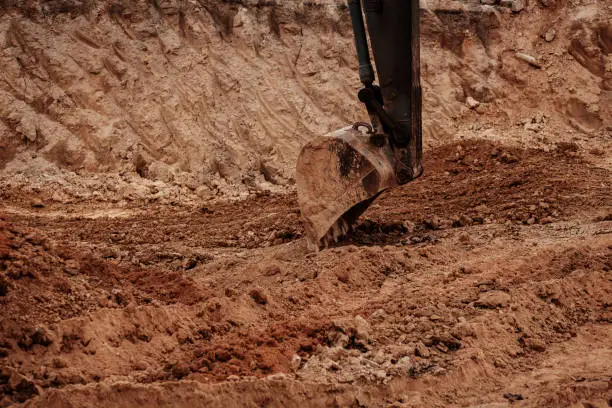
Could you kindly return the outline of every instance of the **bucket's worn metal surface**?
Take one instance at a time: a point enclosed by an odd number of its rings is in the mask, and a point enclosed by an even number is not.
[[[311,247],[321,248],[336,240],[350,230],[354,222],[383,190],[398,185],[394,171],[394,161],[393,152],[388,143],[380,148],[369,142],[369,135],[351,126],[312,140],[302,148],[297,162],[296,177],[299,207],[304,221],[306,235]]]

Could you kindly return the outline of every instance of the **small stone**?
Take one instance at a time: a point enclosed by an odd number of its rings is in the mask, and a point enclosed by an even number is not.
[[[427,358],[431,355],[429,350],[425,345],[423,342],[418,342],[415,347],[415,355],[420,357]]]
[[[406,356],[402,357],[397,361],[396,366],[404,368],[406,368],[406,372],[407,371],[414,366],[414,365],[410,357]]]
[[[496,358],[494,361],[494,366],[498,368],[502,368],[502,369],[507,367],[507,366],[506,362],[502,359],[500,358]]]
[[[227,377],[227,381],[233,382],[241,380],[240,379],[240,377],[236,375],[231,375]]]
[[[69,365],[68,364],[65,359],[58,357],[54,358],[53,357],[52,364],[53,367],[58,369],[65,368]]]
[[[380,380],[384,380],[386,378],[387,374],[384,370],[375,370],[374,373],[375,377]]]
[[[446,374],[447,370],[442,367],[437,366],[432,369],[431,374],[435,376],[440,376]]]
[[[302,361],[301,357],[297,355],[294,355],[291,360],[290,363],[291,370],[295,372],[296,371],[299,369]]]
[[[283,373],[277,373],[270,375],[267,377],[266,378],[267,380],[278,381],[286,380],[287,379],[287,375]]]
[[[350,343],[350,338],[346,335],[342,333],[340,333],[336,338],[334,345],[343,348],[347,347]]]
[[[511,8],[512,12],[517,13],[524,9],[525,5],[524,0],[513,0]]]
[[[543,37],[547,42],[551,42],[555,39],[556,35],[556,31],[554,28],[550,28],[552,29],[547,30]]]
[[[42,208],[45,206],[41,199],[36,198],[31,201],[31,207],[36,208]]]
[[[529,338],[525,340],[525,342],[526,346],[531,349],[538,352],[542,352],[546,350],[546,343],[542,340],[533,338]]]
[[[541,68],[541,65],[536,58],[530,55],[524,53],[518,52],[515,54],[516,58],[517,58],[524,61],[537,68]]]
[[[508,293],[501,291],[489,291],[481,294],[480,298],[476,301],[474,305],[481,308],[489,308],[494,309],[498,307],[507,307],[510,302],[511,297]]]
[[[442,319],[442,317],[438,315],[437,315],[434,314],[430,316],[430,320],[433,321],[438,321]]]
[[[370,332],[371,326],[362,316],[358,315],[354,318],[354,322],[355,338],[357,339],[364,340],[368,340],[370,336]]]
[[[337,270],[335,273],[336,276],[339,281],[346,284],[347,283],[349,282],[350,278],[350,276],[347,269],[342,268],[344,269]]]
[[[385,311],[382,309],[378,309],[371,315],[372,319],[379,320],[381,321],[385,319],[386,315]]]
[[[444,353],[447,353],[449,349],[444,344],[440,343],[438,345],[437,343],[435,347],[440,351]]]
[[[439,217],[434,215],[433,217],[423,220],[423,224],[428,228],[434,230],[435,230],[439,229],[441,225],[441,221]]]
[[[467,337],[476,337],[476,333],[474,328],[469,322],[463,321],[465,322],[460,322],[451,330],[451,334],[458,339],[463,339]]]
[[[480,104],[481,103],[469,95],[466,99],[466,105],[471,109],[476,109]]]
[[[407,233],[413,233],[416,227],[415,223],[411,221],[407,220],[406,220],[402,222],[402,225],[405,229]]]

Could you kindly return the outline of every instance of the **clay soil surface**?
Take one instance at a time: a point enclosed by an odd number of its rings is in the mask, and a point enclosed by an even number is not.
[[[600,408],[612,406],[612,3],[608,0],[421,0],[421,65],[423,93],[424,175],[416,181],[382,194],[359,220],[352,235],[320,252],[307,251],[295,190],[295,160],[302,146],[314,137],[367,117],[356,97],[359,84],[351,29],[344,0],[99,0],[0,0],[0,406],[55,407],[546,407]]]
[[[608,406],[611,402],[612,322],[612,225],[610,171],[590,165],[575,145],[563,145],[550,151],[509,148],[480,139],[444,145],[427,153],[426,174],[420,180],[384,194],[362,217],[354,234],[336,246],[316,253],[307,252],[294,194],[261,195],[240,201],[193,206],[136,202],[124,206],[90,203],[35,208],[17,191],[5,192],[0,239],[2,321],[0,342],[2,406],[23,402],[28,406],[178,406],[504,406]]]

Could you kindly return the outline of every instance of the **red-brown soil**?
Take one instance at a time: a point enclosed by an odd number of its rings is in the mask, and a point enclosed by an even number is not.
[[[191,0],[0,0],[0,406],[57,407],[543,407],[602,408],[612,404],[612,4],[605,0],[421,0],[421,53],[425,174],[416,181],[382,194],[359,220],[352,234],[332,247],[315,253],[307,251],[295,193],[295,160],[301,147],[314,137],[368,116],[355,96],[360,86],[351,30],[344,0],[285,1]],[[517,51],[535,58],[535,66],[516,56]]]
[[[263,195],[236,202],[211,202],[193,207],[142,202],[119,208],[93,202],[62,207],[59,203],[36,209],[18,202],[19,191],[7,191],[0,235],[1,293],[0,342],[2,405],[25,401],[34,406],[134,406],[156,405],[264,406],[497,406],[515,398],[515,406],[566,406],[582,402],[604,407],[609,403],[612,350],[610,346],[612,241],[610,171],[592,166],[576,146],[564,144],[550,151],[511,148],[473,139],[429,151],[423,178],[382,195],[357,224],[355,233],[335,246],[316,253],[307,252],[294,195]]]

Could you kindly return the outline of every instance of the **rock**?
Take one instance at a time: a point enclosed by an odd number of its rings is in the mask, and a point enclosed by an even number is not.
[[[518,51],[515,55],[517,59],[523,60],[524,61],[537,68],[541,68],[541,64],[538,62],[536,58],[530,55],[519,52]]]
[[[493,5],[497,4],[498,0],[480,0],[480,3],[486,5]]]
[[[377,320],[381,321],[385,319],[386,316],[386,312],[382,309],[377,309],[371,316],[371,318]]]
[[[427,358],[431,355],[429,350],[425,345],[423,342],[418,342],[415,347],[415,355],[420,357]]]
[[[416,227],[415,223],[409,220],[406,220],[402,222],[402,226],[406,229],[406,233],[412,233],[414,232]]]
[[[555,39],[556,35],[556,30],[553,28],[551,28],[545,32],[543,36],[543,37],[547,42],[551,42]]]
[[[493,363],[495,367],[499,368],[503,368],[502,369],[507,367],[507,363],[501,358],[499,358],[499,357],[495,359]]]
[[[214,196],[214,194],[211,190],[211,189],[206,186],[200,186],[196,188],[195,193],[197,196],[203,199],[210,198]]]
[[[469,95],[466,99],[466,105],[471,109],[476,109],[480,104],[481,103]]]
[[[356,339],[365,341],[369,340],[370,336],[371,325],[361,316],[357,315],[354,319],[354,325],[355,337]]]
[[[383,380],[386,378],[387,374],[384,370],[377,370],[373,372],[375,376],[378,380]]]
[[[336,362],[335,361],[331,361],[328,366],[327,369],[330,371],[338,371],[341,369],[340,365]]]
[[[548,216],[546,217],[545,217],[541,220],[541,224],[549,224],[553,222],[554,221],[552,217]]]
[[[69,365],[68,364],[65,359],[64,359],[60,357],[53,358],[52,365],[53,367],[58,369],[65,368]]]
[[[111,291],[112,299],[119,305],[123,305],[127,304],[127,299],[125,295],[122,290],[117,288],[113,288]]]
[[[408,370],[414,366],[412,359],[408,356],[403,356],[405,357],[402,357],[397,361],[396,366],[403,367],[404,367]]]
[[[515,163],[519,161],[519,159],[515,156],[512,154],[508,152],[503,152],[499,157],[499,159],[502,163],[509,164]]]
[[[481,294],[480,298],[476,301],[474,305],[481,308],[489,308],[494,309],[498,307],[507,307],[510,302],[511,297],[508,293],[501,291],[489,291]]]
[[[387,356],[385,354],[383,350],[379,350],[373,358],[372,360],[376,363],[380,365],[381,365],[387,360]]]
[[[474,327],[470,323],[466,322],[460,322],[451,330],[451,334],[458,339],[463,339],[467,337],[475,337],[476,333]]]
[[[525,345],[529,348],[533,350],[538,352],[542,352],[546,350],[546,344],[543,340],[532,338],[528,338],[526,339],[525,340]]]
[[[447,370],[442,367],[436,366],[431,370],[431,374],[435,376],[439,376],[443,375],[447,373]]]
[[[336,337],[334,345],[339,347],[343,348],[347,347],[350,343],[350,338],[346,335],[342,333],[341,333]]]
[[[337,346],[326,349],[326,352],[329,359],[336,362],[347,357],[348,355],[348,350],[344,348],[348,343],[347,341],[347,343],[344,347],[342,346]]]
[[[302,361],[301,357],[297,355],[293,355],[293,356],[291,359],[290,364],[291,370],[295,372],[296,371],[299,369]]]
[[[282,373],[276,373],[266,377],[267,380],[276,381],[282,381],[287,379],[288,378],[286,374]]]
[[[511,8],[512,12],[517,13],[524,9],[525,5],[524,0],[513,0]]]
[[[37,198],[36,198],[31,201],[31,207],[36,208],[42,208],[45,206],[41,199]]]

